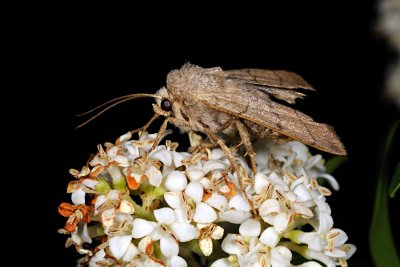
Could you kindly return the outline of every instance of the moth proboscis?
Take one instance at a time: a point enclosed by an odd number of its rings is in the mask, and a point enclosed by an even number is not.
[[[161,116],[166,117],[151,148],[142,158],[146,158],[150,151],[154,149],[165,131],[168,123],[172,124],[186,131],[192,131],[205,133],[211,141],[219,145],[226,155],[235,171],[240,175],[240,167],[236,163],[231,151],[220,136],[228,136],[231,140],[239,139],[245,146],[254,175],[257,171],[255,161],[255,155],[251,142],[254,137],[261,138],[285,136],[321,150],[334,154],[341,155],[346,155],[345,148],[331,126],[316,122],[309,116],[295,109],[273,100],[275,99],[292,104],[299,98],[303,98],[304,94],[296,89],[313,90],[315,89],[300,76],[292,72],[277,70],[253,69],[223,70],[219,67],[204,68],[188,63],[178,69],[168,72],[166,85],[153,94],[132,94],[116,98],[107,102],[100,106],[81,115],[87,114],[101,107],[105,108],[80,126],[84,125],[114,106],[126,101],[142,97],[153,97],[156,102],[153,106],[155,114],[147,124],[133,132],[145,131],[154,120]],[[245,192],[241,177],[239,178],[240,190],[254,211],[252,203]]]

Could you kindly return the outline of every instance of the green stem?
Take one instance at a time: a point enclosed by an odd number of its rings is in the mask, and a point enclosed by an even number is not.
[[[144,209],[152,210],[156,208],[157,202],[159,203],[161,199],[166,191],[165,187],[159,186],[161,187],[155,187],[148,184],[146,185],[141,186],[141,188],[145,193],[143,197],[142,198],[143,202],[142,207],[146,208]]]
[[[135,210],[135,214],[139,217],[143,219],[151,221],[155,221],[155,218],[152,212],[150,211],[145,210],[142,206],[138,205],[130,196],[127,196],[126,199],[129,203],[131,203]]]

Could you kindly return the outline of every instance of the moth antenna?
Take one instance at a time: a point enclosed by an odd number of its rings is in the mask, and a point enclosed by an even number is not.
[[[86,115],[95,111],[111,103],[121,99],[129,98],[136,96],[135,98],[144,97],[149,96],[147,97],[151,97],[158,98],[158,96],[154,94],[145,94],[139,93],[141,94],[131,94],[118,97],[115,98],[101,104],[92,109],[89,110],[83,113],[77,114],[78,117]]]
[[[159,98],[161,97],[155,94],[130,94],[132,95],[128,95],[115,98],[100,105],[94,108],[93,109],[81,114],[78,115],[80,116],[84,116],[82,115],[88,114],[98,109],[107,105],[107,104],[111,104],[110,105],[106,107],[90,118],[81,124],[76,127],[76,129],[77,129],[87,124],[95,119],[99,116],[107,111],[112,108],[124,102],[138,98],[147,97]],[[116,100],[120,100],[116,102],[115,103]]]

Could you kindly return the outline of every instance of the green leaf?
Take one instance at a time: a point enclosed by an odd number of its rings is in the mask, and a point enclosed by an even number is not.
[[[347,156],[336,156],[329,159],[326,164],[326,173],[332,174],[333,172],[345,162],[349,159],[348,158]]]
[[[400,261],[398,257],[393,238],[390,222],[388,206],[388,178],[386,175],[386,164],[392,142],[399,125],[399,121],[395,122],[390,131],[385,145],[380,172],[377,185],[373,215],[369,236],[370,248],[373,259],[377,267],[385,267],[389,266],[394,267],[400,267]]]
[[[400,187],[400,160],[397,165],[391,181],[389,188],[389,194],[391,198],[394,198],[397,191]]]

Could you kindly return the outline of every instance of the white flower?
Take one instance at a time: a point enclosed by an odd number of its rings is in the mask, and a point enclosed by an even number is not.
[[[123,198],[123,194],[118,190],[110,190],[107,195],[102,195],[98,196],[94,205],[94,214],[100,216],[105,232],[109,233],[110,230],[112,233],[116,233],[116,231],[121,231],[127,228],[129,226],[125,223],[130,223],[134,220],[130,215],[134,213],[134,209],[131,203]],[[125,224],[125,228],[123,229],[119,226],[123,226]]]
[[[160,247],[161,251],[165,257],[178,256],[179,248],[178,242],[186,242],[192,240],[197,237],[198,233],[197,229],[194,226],[187,222],[182,222],[177,219],[176,211],[170,208],[162,208],[154,211],[154,215],[158,223],[144,220],[139,218],[134,220],[133,225],[132,234],[133,238],[141,238],[149,235],[154,241],[160,240]]]
[[[271,265],[274,267],[288,267],[295,266],[290,263],[290,262],[292,258],[292,254],[290,250],[286,247],[282,246],[278,246],[278,247],[272,249],[271,252]],[[296,265],[296,266],[301,267],[322,267],[321,265],[315,262],[311,261],[307,262],[300,265]]]
[[[219,220],[224,221],[230,222],[236,224],[244,223],[243,222],[251,217],[250,208],[250,207],[246,200],[240,195],[235,195],[229,202],[228,207],[229,209],[219,214]]]
[[[220,247],[227,253],[234,256],[229,258],[232,261],[237,261],[238,266],[269,266],[268,262],[270,261],[269,249],[259,242],[258,238],[254,237],[248,237],[246,238],[240,235],[228,234],[223,241]],[[226,260],[216,261],[213,266],[225,266]]]

